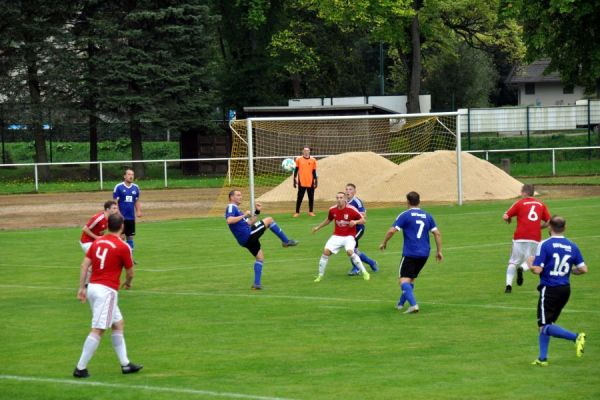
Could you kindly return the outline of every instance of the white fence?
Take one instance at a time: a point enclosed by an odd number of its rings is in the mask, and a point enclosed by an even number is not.
[[[103,166],[110,164],[126,164],[131,165],[137,163],[161,163],[163,166],[163,174],[164,188],[169,188],[168,173],[168,163],[198,162],[206,162],[225,161],[229,164],[231,160],[247,160],[247,158],[213,158],[179,159],[149,160],[129,161],[124,160],[118,161],[78,162],[42,163],[0,164],[0,168],[29,167],[33,168],[35,192],[39,191],[38,167],[43,165],[52,166],[83,165],[99,165],[99,189],[104,190]],[[547,152],[551,153],[551,157],[552,175],[556,175],[557,168],[556,152],[562,151],[600,150],[600,146],[587,146],[585,147],[568,147],[546,148],[529,148],[507,149],[481,150],[471,150],[463,152],[474,154],[484,154],[484,159],[489,160],[489,153],[506,153],[529,152]],[[385,153],[380,155],[385,157],[394,156],[416,155],[421,153]],[[256,157],[259,158],[289,158],[290,155],[278,157]],[[321,158],[328,157],[325,155],[317,155],[316,157]],[[228,175],[223,179],[229,179]]]

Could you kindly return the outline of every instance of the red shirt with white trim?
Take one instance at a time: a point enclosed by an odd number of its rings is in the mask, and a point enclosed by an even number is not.
[[[545,204],[538,200],[532,197],[528,197],[520,200],[513,204],[509,210],[506,213],[510,218],[517,217],[517,226],[513,238],[515,240],[535,241],[537,242],[541,241],[541,236],[540,221],[548,222],[551,217]]]
[[[130,247],[122,240],[118,237],[112,234],[107,234],[94,241],[86,255],[92,262],[92,270],[90,283],[101,284],[118,291],[120,284],[120,276],[123,268],[129,269],[133,267],[133,262]]]
[[[339,236],[356,236],[356,226],[351,227],[348,225],[351,220],[360,220],[362,216],[359,211],[354,206],[346,205],[343,209],[339,209],[336,205],[329,209],[328,219],[335,221],[334,235]]]
[[[106,230],[108,221],[106,217],[103,212],[99,212],[92,217],[86,224],[86,225],[95,235],[99,236],[103,235],[105,230]],[[81,239],[80,238],[81,243],[86,243],[93,242],[95,239],[90,236],[85,232],[82,232]]]

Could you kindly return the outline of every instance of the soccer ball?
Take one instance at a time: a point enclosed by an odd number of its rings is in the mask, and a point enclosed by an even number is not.
[[[293,171],[296,165],[294,161],[290,158],[288,158],[283,160],[281,166],[283,171],[287,172],[289,173]]]

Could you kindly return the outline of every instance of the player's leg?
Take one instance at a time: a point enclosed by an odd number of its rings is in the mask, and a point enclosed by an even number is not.
[[[505,293],[512,293],[512,284],[517,271],[516,265],[520,264],[519,247],[518,242],[513,241],[512,245],[511,254],[507,268],[506,275],[506,282]]]
[[[302,185],[298,185],[298,190],[297,194],[296,207],[294,217],[296,217],[299,215],[301,204],[303,200],[305,192],[306,192],[306,188],[301,186]]]
[[[355,251],[359,256],[362,262],[368,264],[372,271],[377,272],[378,270],[377,266],[377,262],[369,257],[363,252],[359,249],[358,242],[360,238],[364,235],[365,231],[365,227],[364,226],[359,230],[361,231],[357,232],[356,239],[357,245]]]
[[[336,236],[332,236],[326,244],[322,254],[319,261],[318,271],[318,275],[313,282],[320,282],[324,276],[328,261],[328,260],[332,253],[337,253],[339,247],[332,239]]]
[[[364,280],[370,280],[370,275],[364,266],[360,258],[355,252],[356,240],[351,236],[347,236],[345,240],[345,247],[346,253],[349,257],[354,266],[359,269],[362,274]]]
[[[307,188],[308,199],[309,203],[309,215],[311,216],[315,216],[314,211],[314,191],[315,191],[314,187],[309,187],[311,188]]]
[[[114,313],[111,336],[113,348],[118,357],[122,372],[124,374],[136,373],[142,369],[143,365],[131,363],[127,355],[127,351],[124,336],[124,320],[117,305]]]
[[[364,232],[364,229],[358,229],[355,238],[356,243],[356,247],[354,251],[360,256],[360,251],[358,250],[359,240],[362,236]],[[352,268],[351,269],[348,273],[348,276],[356,276],[360,274],[360,269],[356,266],[352,260],[351,258],[350,260]]]
[[[254,231],[251,235],[247,243],[244,245],[250,252],[255,258],[253,266],[254,274],[254,282],[250,289],[255,290],[261,290],[262,286],[261,281],[263,265],[264,261],[264,257],[259,239],[264,231],[264,225],[262,231]]]
[[[261,221],[264,225],[266,229],[269,229],[281,240],[283,247],[296,246],[299,242],[293,239],[289,239],[272,217],[266,217]],[[258,223],[253,226],[254,231],[254,226],[258,226]]]
[[[135,246],[134,242],[135,230],[135,220],[124,220],[124,228],[123,233],[125,236],[125,240],[131,249],[132,255],[133,255],[134,248]]]
[[[80,244],[85,255],[88,251],[92,244],[92,242],[82,243],[80,241]],[[85,282],[86,288],[89,283],[89,281],[91,274],[91,269],[92,269],[91,265],[90,265],[87,272],[85,280]]]
[[[419,307],[414,294],[414,282],[427,261],[427,258],[419,258],[403,257],[403,259],[400,268],[400,287],[405,298],[409,303],[409,307],[405,313],[415,313],[419,311]]]

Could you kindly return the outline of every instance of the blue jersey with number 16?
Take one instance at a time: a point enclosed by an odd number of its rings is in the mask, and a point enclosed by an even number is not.
[[[567,239],[563,236],[553,236],[543,241],[538,245],[535,258],[533,265],[542,267],[543,271],[540,275],[540,284],[544,286],[548,286],[552,287],[570,285],[569,277],[573,266],[581,267],[585,264],[579,249],[576,244]]]
[[[403,246],[403,256],[418,258],[425,258],[429,256],[430,252],[430,245],[429,232],[436,230],[437,226],[432,216],[428,213],[418,208],[410,208],[399,215],[392,226],[399,231],[403,232],[404,241]]]

